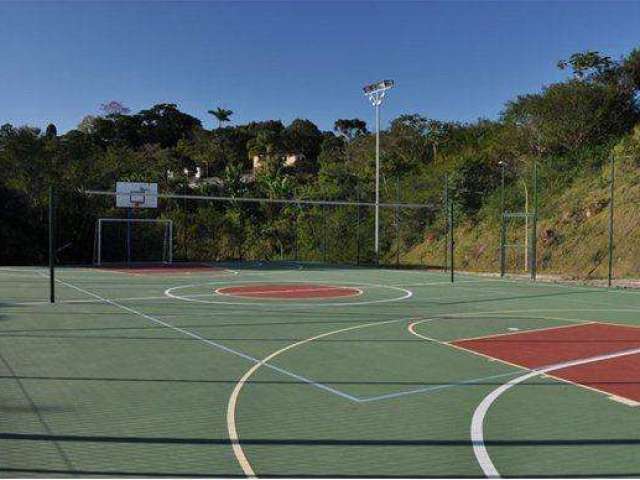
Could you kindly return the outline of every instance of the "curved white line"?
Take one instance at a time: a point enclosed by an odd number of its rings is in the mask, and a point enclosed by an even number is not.
[[[236,384],[230,396],[227,408],[227,427],[234,454],[244,473],[249,478],[256,478],[256,474],[247,458],[241,445],[236,425],[236,415],[235,415],[239,394],[247,380],[262,366],[277,356],[291,349],[324,337],[348,331],[400,321],[395,319],[387,321],[369,323],[343,328],[311,337],[291,344],[270,354],[259,362],[253,365],[240,379]]]
[[[279,305],[302,306],[352,306],[377,304],[395,302],[405,300],[413,296],[413,292],[407,289],[388,285],[357,282],[350,282],[340,281],[341,284],[376,287],[391,289],[403,292],[404,295],[396,297],[385,299],[355,302],[317,302],[311,303],[293,302],[289,302]],[[194,298],[191,296],[181,296],[172,292],[182,289],[191,288],[208,285],[244,283],[243,281],[233,281],[229,282],[219,281],[217,282],[207,282],[198,284],[180,285],[168,288],[163,292],[166,296],[183,301],[210,304],[240,305],[247,306],[273,306],[273,302],[237,302],[213,300],[202,300]],[[318,281],[298,281],[298,283],[315,283]],[[278,282],[268,282],[272,284]],[[264,282],[254,282],[257,283],[266,283]]]
[[[533,370],[502,385],[493,391],[483,399],[474,412],[471,425],[471,437],[474,453],[478,462],[484,473],[489,478],[500,478],[500,474],[492,461],[485,445],[483,432],[484,420],[488,410],[495,401],[503,394],[512,387],[529,379],[549,372],[565,368],[582,365],[629,355],[640,353],[640,348],[634,348],[613,353],[600,355],[592,357],[560,363],[545,367]]]

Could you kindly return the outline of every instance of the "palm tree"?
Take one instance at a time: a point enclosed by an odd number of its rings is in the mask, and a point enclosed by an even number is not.
[[[234,111],[220,107],[215,110],[208,110],[208,113],[212,115],[217,118],[218,122],[218,128],[220,128],[224,122],[229,122],[230,118]]]

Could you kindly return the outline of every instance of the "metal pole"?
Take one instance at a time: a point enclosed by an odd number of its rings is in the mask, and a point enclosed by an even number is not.
[[[299,221],[300,207],[299,204],[295,210],[295,216],[294,237],[294,261],[298,262],[298,231]]]
[[[48,244],[50,290],[50,303],[55,303],[55,236],[54,193],[53,179],[49,187],[48,198],[49,202],[48,209],[48,224],[49,246]]]
[[[361,208],[359,204],[360,200],[360,191],[358,188],[357,193],[357,199],[358,203],[357,207],[357,212],[356,235],[356,265],[360,265],[360,234],[361,212]]]
[[[170,222],[169,225],[169,243],[168,241],[169,246],[168,259],[169,263],[173,263],[173,222]]]
[[[449,228],[448,221],[449,195],[449,191],[448,174],[445,173],[444,203],[445,219],[445,239],[448,239],[445,243],[444,250],[444,271],[446,272],[448,269],[448,264],[449,260],[448,255],[449,246],[448,248]]]
[[[449,208],[449,233],[450,263],[450,280],[452,284],[454,281],[454,274],[455,270],[454,259],[454,214],[453,203],[454,202],[450,201]]]
[[[613,259],[614,247],[614,193],[615,171],[615,158],[613,154],[610,157],[611,168],[610,179],[610,191],[609,214],[609,223],[608,227],[609,231],[608,240],[608,287],[612,287],[613,269],[613,265],[614,257]]]
[[[533,222],[531,236],[531,280],[536,282],[537,264],[537,227],[538,205],[538,193],[537,182],[538,184],[537,162],[534,162],[533,177]]]
[[[396,238],[396,268],[399,268],[400,262],[400,221],[399,208],[400,207],[396,206],[395,211],[395,216]],[[400,201],[400,179],[398,175],[396,178],[396,202],[399,203]]]
[[[129,221],[127,222],[126,231],[126,246],[127,260],[127,264],[131,264],[131,223],[132,213],[131,208],[127,208],[127,217]]]
[[[327,263],[327,235],[326,214],[326,206],[323,205],[322,208],[323,233],[323,263]]]
[[[507,231],[506,222],[506,212],[503,212],[502,216],[501,233],[500,258],[500,276],[503,277],[505,276],[506,268],[506,229]]]
[[[97,265],[101,265],[102,251],[101,253],[102,247],[102,221],[100,218],[98,221],[98,238],[97,243],[98,241],[97,250]]]
[[[503,162],[501,165],[502,169],[501,174],[501,225],[500,248],[500,276],[504,277],[505,273],[506,263],[506,245],[506,230],[505,207],[505,165]]]
[[[376,264],[379,264],[379,198],[380,164],[380,104],[379,102],[375,104],[376,122],[376,168],[375,191],[375,234],[374,247]]]

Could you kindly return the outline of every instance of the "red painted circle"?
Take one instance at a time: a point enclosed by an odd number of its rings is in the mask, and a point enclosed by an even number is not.
[[[348,297],[360,295],[362,290],[352,287],[345,287],[332,285],[314,284],[275,284],[241,285],[216,289],[217,294],[239,297],[267,299],[300,299],[329,298]]]

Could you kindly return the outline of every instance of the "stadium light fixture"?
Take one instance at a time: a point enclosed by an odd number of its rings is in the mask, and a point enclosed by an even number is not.
[[[364,86],[363,89],[364,93],[369,99],[375,110],[376,124],[376,168],[375,191],[375,237],[374,246],[376,262],[379,263],[379,207],[380,173],[380,107],[387,91],[395,86],[394,80],[383,80],[378,82]]]

